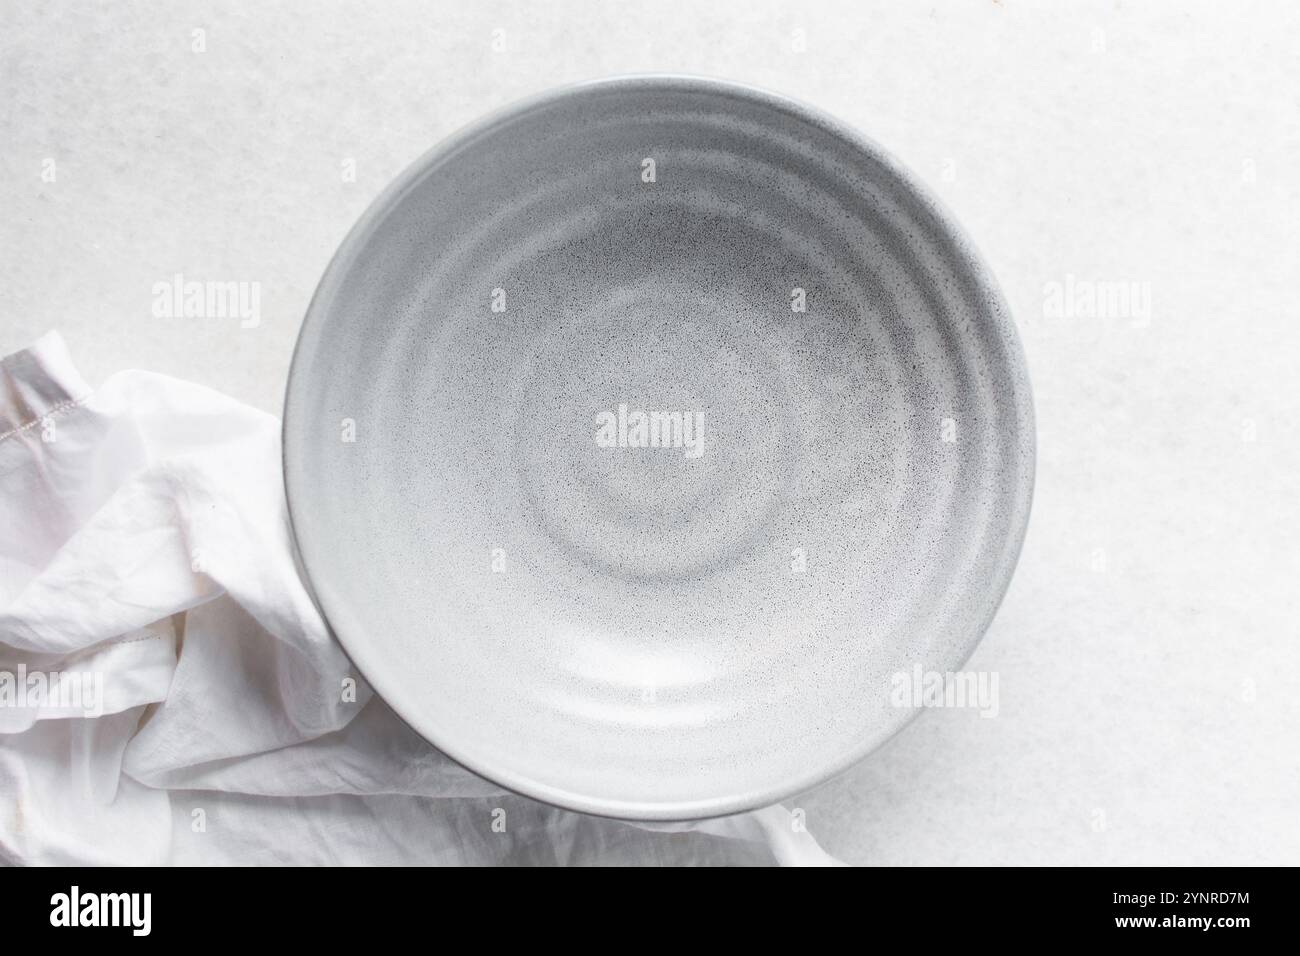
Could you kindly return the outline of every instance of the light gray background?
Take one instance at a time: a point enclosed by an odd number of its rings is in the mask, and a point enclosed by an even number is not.
[[[628,71],[684,71],[747,81],[798,97],[855,124],[914,168],[959,216],[999,277],[1020,327],[1036,390],[1040,451],[1036,504],[1020,567],[997,619],[969,666],[998,673],[1001,711],[995,720],[970,711],[930,711],[856,770],[796,802],[827,849],[858,863],[1300,863],[1297,632],[1300,318],[1295,305],[1300,187],[1300,16],[1294,3],[744,2],[606,4],[583,2],[281,4],[255,1],[217,4],[0,3],[0,351],[9,352],[58,327],[90,383],[133,366],[200,381],[277,414],[297,328],[319,275],[350,224],[393,175],[441,137],[490,109],[555,84]],[[262,283],[262,325],[151,317],[151,286],[176,274]],[[1046,285],[1075,279],[1150,283],[1152,318],[1050,318],[1044,311]],[[343,182],[344,160],[356,160],[356,182]],[[56,181],[41,181],[44,160],[55,160]],[[194,52],[194,29],[206,30],[206,52]],[[494,30],[504,30],[505,52],[493,52]]]

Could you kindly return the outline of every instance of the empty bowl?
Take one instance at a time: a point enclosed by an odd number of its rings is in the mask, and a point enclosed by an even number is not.
[[[746,87],[696,78],[647,76],[596,82],[552,92],[504,110],[454,135],[408,169],[364,214],[328,268],[304,321],[287,392],[284,425],[285,485],[303,568],[323,613],[364,677],[413,728],[457,761],[508,788],[576,811],[663,821],[725,814],[777,802],[850,767],[916,715],[915,700],[899,702],[897,676],[959,669],[987,627],[1009,582],[1027,524],[1035,459],[1030,389],[1014,326],[991,277],[959,230],[906,170],[863,136],[805,106]]]

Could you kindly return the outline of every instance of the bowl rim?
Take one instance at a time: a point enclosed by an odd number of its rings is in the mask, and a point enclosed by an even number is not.
[[[546,784],[480,758],[415,723],[399,695],[385,693],[382,669],[366,665],[364,630],[345,602],[311,573],[311,561],[302,543],[309,520],[291,488],[302,483],[288,453],[289,437],[299,417],[297,394],[301,385],[303,342],[313,337],[337,288],[376,228],[411,189],[473,139],[534,110],[571,97],[606,91],[659,89],[727,96],[784,113],[817,127],[863,153],[882,168],[932,218],[934,227],[961,253],[977,298],[985,303],[1003,341],[1012,393],[1010,404],[1021,427],[1017,436],[1021,482],[1013,494],[1012,546],[990,578],[994,597],[983,620],[970,628],[969,637],[953,669],[963,668],[986,632],[1003,601],[1023,549],[1033,503],[1036,467],[1036,431],[1031,382],[1025,354],[1010,312],[990,268],[959,223],[910,169],[859,130],[797,99],[742,82],[694,74],[653,72],[620,74],[565,84],[507,103],[450,133],[409,164],[372,200],[343,239],[322,274],[299,328],[286,381],[281,431],[282,476],[292,553],[305,589],[326,626],[371,688],[414,732],[462,767],[513,793],[575,812],[623,820],[669,822],[709,819],[762,809],[809,791],[847,772],[910,725],[924,708],[905,708],[903,720],[883,735],[870,736],[829,765],[813,768],[784,784],[750,792],[669,802],[603,799]]]

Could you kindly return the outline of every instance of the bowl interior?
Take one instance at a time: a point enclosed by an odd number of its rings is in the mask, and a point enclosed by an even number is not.
[[[295,357],[285,416],[286,485],[303,562],[323,610],[364,675],[411,725],[452,756],[508,787],[572,808],[627,817],[676,818],[727,812],[772,802],[841,770],[897,730],[915,711],[890,698],[894,673],[958,667],[986,627],[1013,570],[1028,510],[1034,453],[1028,390],[1015,334],[988,276],[943,214],[875,147],[808,110],[760,93],[705,81],[650,78],[587,85],[531,102],[469,129],[424,158],[375,204],[346,242],[318,290]]]

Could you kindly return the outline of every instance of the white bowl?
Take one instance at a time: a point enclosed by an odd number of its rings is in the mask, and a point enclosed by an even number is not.
[[[410,725],[453,758],[505,787],[571,809],[626,818],[679,819],[731,813],[776,802],[848,768],[917,713],[896,700],[894,674],[958,669],[987,627],[1012,574],[1028,519],[1035,457],[1030,389],[1016,333],[990,276],[958,229],[909,174],[868,140],[810,109],[746,87],[695,78],[649,76],[581,84],[513,106],[451,137],[408,169],[362,217],[327,270],[304,322],[287,391],[284,431],[286,489],[302,563],[324,615],[366,679]]]

